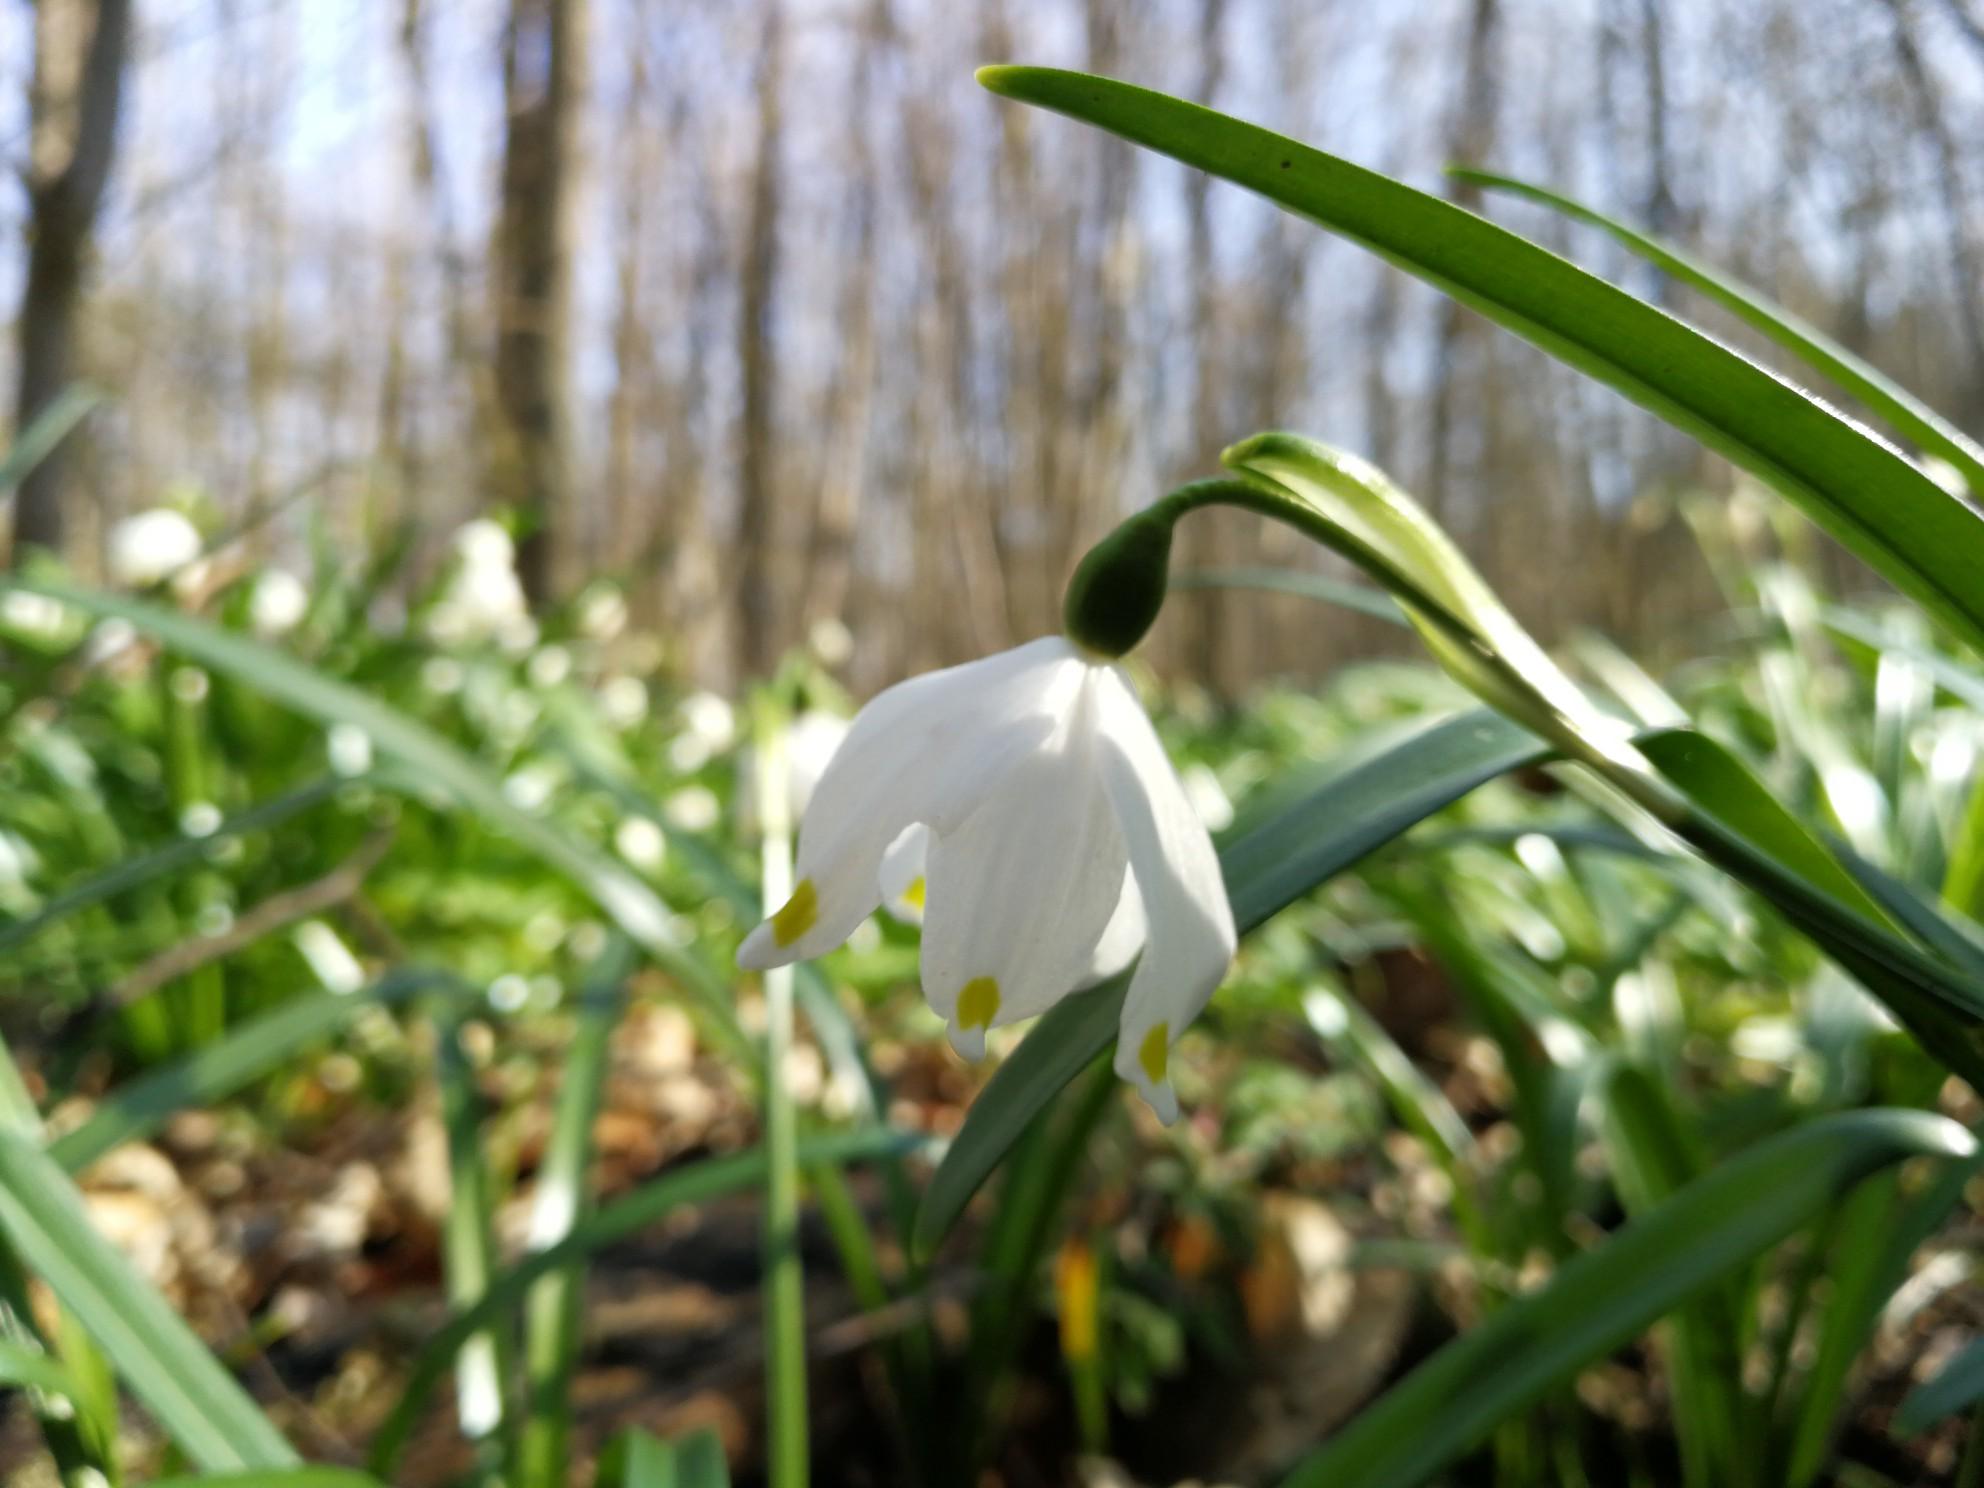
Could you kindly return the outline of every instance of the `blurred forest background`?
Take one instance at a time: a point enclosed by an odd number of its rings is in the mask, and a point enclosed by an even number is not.
[[[41,542],[93,576],[117,518],[168,501],[258,564],[409,539],[437,563],[456,524],[496,508],[518,518],[526,589],[554,599],[595,574],[619,578],[684,675],[717,687],[764,671],[827,616],[861,638],[849,678],[859,689],[1050,629],[1072,559],[1121,512],[1210,467],[1220,445],[1262,426],[1291,426],[1364,451],[1426,499],[1525,618],[1548,638],[1583,623],[1647,644],[1716,604],[1675,497],[1729,479],[1687,440],[1372,259],[1234,191],[1073,125],[998,104],[970,83],[974,63],[1013,58],[1110,72],[1213,103],[1422,185],[1455,160],[1526,174],[1684,242],[1819,324],[1973,428],[1984,412],[1984,8],[1970,0],[1466,0],[1384,6],[1320,0],[364,0],[10,0],[0,12],[0,292],[16,314],[4,356],[18,426],[75,375],[109,394],[83,433],[22,488],[12,518],[15,556]],[[1161,628],[1160,662],[1221,689],[1381,644],[1382,627],[1248,594],[1192,595]],[[1253,519],[1198,518],[1190,559],[1200,566],[1307,561]],[[1528,230],[1658,300],[1671,289],[1596,234],[1500,203]]]

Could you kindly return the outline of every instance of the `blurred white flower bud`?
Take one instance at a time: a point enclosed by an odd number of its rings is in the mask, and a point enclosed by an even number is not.
[[[167,508],[155,508],[124,519],[113,527],[108,538],[108,568],[113,581],[129,587],[147,587],[162,581],[199,559],[203,545],[199,532],[185,515]]]
[[[301,621],[308,608],[309,594],[303,582],[295,575],[283,569],[271,568],[258,575],[251,594],[249,612],[251,626],[258,635],[269,637],[285,634]]]

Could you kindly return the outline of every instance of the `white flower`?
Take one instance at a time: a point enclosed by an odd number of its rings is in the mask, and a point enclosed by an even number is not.
[[[728,701],[713,692],[699,691],[683,698],[679,710],[686,731],[707,748],[706,758],[729,747],[735,737],[736,730],[735,713]]]
[[[121,521],[109,533],[107,558],[110,573],[116,582],[130,587],[146,587],[158,583],[199,559],[203,541],[193,523],[180,512],[163,507],[139,513]]]
[[[849,735],[851,722],[837,714],[815,709],[806,711],[793,721],[787,737],[788,786],[791,808],[794,813],[802,815],[835,756]]]
[[[1053,636],[975,663],[913,679],[881,693],[861,711],[814,792],[799,834],[796,890],[785,906],[753,931],[738,954],[741,965],[761,969],[817,955],[841,943],[883,899],[922,905],[924,991],[961,1055],[979,1057],[987,1028],[1040,1014],[1078,986],[1121,965],[1138,944],[1144,950],[1123,1004],[1115,1066],[1167,1122],[1179,1109],[1167,1072],[1171,1046],[1216,990],[1236,947],[1235,929],[1213,848],[1124,672]]]
[[[515,549],[513,539],[502,525],[488,518],[476,518],[466,523],[456,531],[452,539],[457,555],[466,568],[510,570],[514,565]]]
[[[453,539],[456,561],[442,594],[427,616],[429,638],[442,645],[498,639],[510,650],[521,653],[535,643],[536,631],[529,621],[524,593],[514,569],[515,547],[509,535],[497,522],[478,518],[459,529]]]
[[[250,598],[250,623],[255,632],[265,637],[286,633],[301,621],[308,609],[309,595],[304,583],[294,574],[280,568],[270,568],[257,577]]]
[[[692,785],[680,789],[670,794],[663,803],[663,812],[669,823],[686,832],[698,833],[708,831],[716,826],[721,816],[721,805],[713,791],[704,786]]]

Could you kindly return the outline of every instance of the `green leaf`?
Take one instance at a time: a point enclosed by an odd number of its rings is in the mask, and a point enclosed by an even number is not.
[[[1853,1368],[1879,1324],[1882,1311],[1908,1275],[1911,1260],[1962,1201],[1966,1186],[1984,1165],[1984,1158],[1975,1155],[1945,1168],[1917,1192],[1901,1194],[1894,1174],[1862,1187],[1843,1208],[1834,1241],[1829,1295],[1819,1327],[1817,1345],[1790,1428],[1784,1476],[1785,1488],[1802,1488],[1818,1481],[1825,1466],[1828,1447],[1838,1431]],[[1905,1401],[1895,1426],[1905,1434],[1908,1405]]]
[[[1894,932],[1884,910],[1824,846],[1726,748],[1693,730],[1666,730],[1642,735],[1638,744],[1666,780],[1684,795],[1691,814],[1675,828],[1710,860],[1764,896],[1798,928],[1893,1010],[1930,1052],[1973,1083],[1984,1076],[1984,982],[1965,966],[1926,953]]]
[[[1779,865],[1876,924],[1887,924],[1886,914],[1822,843],[1735,756],[1717,742],[1690,728],[1653,731],[1639,738],[1639,747],[1669,782],[1679,787],[1692,803],[1712,813],[1727,829],[1768,850]]]
[[[86,1122],[49,1144],[49,1155],[68,1172],[75,1173],[118,1145],[147,1138],[179,1110],[216,1103],[277,1066],[296,1050],[326,1036],[366,1007],[389,1005],[442,986],[460,986],[446,973],[411,970],[392,973],[352,993],[326,993],[297,998],[234,1029],[222,1039],[170,1064],[159,1066],[117,1090],[101,1102]]]
[[[0,497],[6,497],[103,399],[101,393],[85,384],[75,384],[66,389],[40,411],[35,419],[0,460]]]
[[[1643,233],[1557,192],[1479,168],[1453,167],[1447,173],[1454,178],[1531,201],[1610,234],[1627,249],[1703,293],[1834,381],[1920,446],[1956,466],[1972,493],[1984,493],[1984,447],[1889,376],[1836,340],[1782,308],[1751,287],[1675,245]]]
[[[461,1040],[463,1009],[444,1009],[436,1019],[436,1076],[448,1157],[449,1183],[440,1243],[444,1283],[450,1306],[469,1311],[486,1295],[491,1276],[500,1268],[493,1223],[500,1198],[497,1179],[482,1140],[483,1103],[472,1060]],[[511,1373],[512,1335],[505,1317],[466,1338],[456,1372],[457,1423],[461,1433],[480,1447],[502,1440],[510,1409],[505,1390]]]
[[[1289,1476],[1285,1488],[1414,1488],[1484,1439],[1499,1423],[1532,1405],[1588,1365],[1627,1343],[1660,1317],[1690,1299],[1821,1213],[1861,1178],[1914,1155],[1967,1156],[1976,1146],[1966,1131],[1946,1119],[1918,1111],[1870,1110],[1820,1118],[1755,1146],[1693,1182],[1562,1267],[1545,1286],[1506,1304],[1436,1352]]]
[[[1675,1406],[1674,1421],[1686,1483],[1704,1486],[1731,1480],[1741,1450],[1737,1410],[1743,1388],[1740,1356],[1741,1314],[1728,1288],[1706,1288],[1701,1296],[1678,1308],[1661,1333]],[[1600,1087],[1600,1122],[1613,1178],[1629,1215],[1650,1214],[1701,1174],[1704,1162],[1661,1084],[1634,1065],[1618,1062],[1609,1068]]]
[[[1895,1430],[1904,1435],[1914,1435],[1926,1430],[1941,1420],[1984,1400],[1984,1338],[1973,1341],[1953,1357],[1936,1376],[1919,1386],[1907,1396],[1894,1419]]]
[[[74,1402],[85,1403],[84,1393],[61,1363],[48,1353],[15,1343],[0,1341],[0,1386],[38,1389]]]
[[[1911,643],[1888,634],[1866,617],[1835,606],[1822,609],[1821,618],[1826,629],[1880,652],[1895,653],[1925,670],[1940,688],[1973,709],[1984,712],[1984,674],[1960,663],[1925,645]]]
[[[55,1162],[31,1141],[14,1132],[0,1131],[0,1225],[27,1268],[41,1279],[105,1351],[131,1388],[149,1407],[161,1425],[195,1463],[208,1470],[288,1467],[298,1462],[295,1452],[239,1385],[159,1295],[134,1275],[125,1259],[93,1228],[78,1192]]]
[[[729,1476],[722,1446],[714,1433],[706,1429],[692,1433],[673,1443],[665,1442],[638,1428],[629,1428],[613,1438],[600,1456],[593,1488],[728,1488]]]
[[[378,1476],[390,1481],[392,1467],[432,1393],[464,1343],[514,1308],[538,1279],[636,1233],[683,1206],[706,1202],[763,1183],[767,1165],[764,1151],[758,1149],[728,1157],[704,1160],[651,1181],[578,1222],[564,1239],[492,1274],[475,1305],[455,1315],[425,1344],[412,1363],[399,1400],[373,1440],[368,1464]],[[897,1154],[914,1146],[916,1142],[888,1129],[871,1129],[802,1141],[797,1154],[801,1164],[846,1163]]]
[[[536,1174],[529,1244],[540,1250],[561,1241],[591,1204],[587,1187],[593,1150],[592,1132],[609,1066],[610,1041],[624,1005],[622,986],[631,969],[631,946],[618,939],[605,952],[580,997],[575,1028],[564,1052],[562,1078],[551,1133]],[[538,1279],[526,1298],[524,1360],[527,1393],[515,1477],[522,1488],[560,1488],[566,1478],[571,1420],[571,1382],[578,1362],[584,1263],[575,1261]]]
[[[1005,66],[981,69],[980,81],[995,93],[1062,112],[1238,184],[1359,243],[1638,402],[1768,482],[1901,589],[1979,645],[1984,642],[1984,518],[1948,493],[1899,452],[1744,357],[1555,255],[1461,208],[1268,131],[1177,99],[1105,78],[1051,69]]]
[[[1547,757],[1548,745],[1492,711],[1481,710],[1421,721],[1395,737],[1387,749],[1332,772],[1305,796],[1222,845],[1221,865],[1237,925],[1244,933],[1419,821],[1497,776]],[[1066,998],[1044,1015],[980,1093],[925,1191],[916,1227],[917,1250],[931,1254],[980,1185],[1046,1104],[1115,1038],[1128,978],[1124,976]]]

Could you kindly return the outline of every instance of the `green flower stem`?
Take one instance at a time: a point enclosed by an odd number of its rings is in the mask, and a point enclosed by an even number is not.
[[[1063,621],[1070,640],[1101,656],[1120,657],[1142,640],[1163,602],[1172,530],[1186,514],[1213,505],[1245,510],[1289,526],[1312,541],[1351,560],[1393,595],[1442,665],[1484,700],[1573,756],[1598,766],[1638,803],[1672,826],[1686,819],[1686,808],[1618,729],[1614,729],[1493,599],[1492,594],[1430,522],[1396,495],[1390,504],[1412,521],[1414,538],[1450,560],[1444,573],[1415,572],[1380,542],[1360,534],[1275,481],[1249,474],[1189,482],[1129,518],[1085,555],[1068,587]],[[1491,604],[1500,615],[1499,635],[1491,637],[1475,615]],[[1227,462],[1281,436],[1263,436],[1226,452]]]
[[[765,1287],[764,1325],[767,1396],[768,1482],[775,1488],[805,1488],[809,1478],[804,1278],[798,1245],[799,1175],[795,1110],[786,1081],[786,1064],[794,1033],[794,969],[788,965],[765,972],[763,979],[766,1012],[764,1095],[762,1117],[767,1164],[763,1231]],[[755,711],[758,801],[762,831],[761,886],[766,910],[785,901],[792,891],[792,811],[788,795],[787,732],[782,707],[762,696]]]

